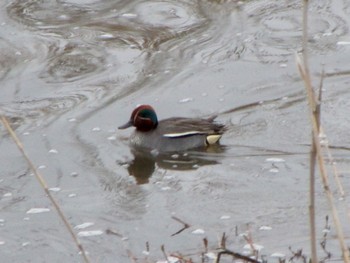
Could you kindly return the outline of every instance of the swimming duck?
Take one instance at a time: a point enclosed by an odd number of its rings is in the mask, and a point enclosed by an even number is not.
[[[174,117],[158,121],[158,120],[155,110],[149,105],[141,105],[134,109],[128,122],[117,128],[124,129],[134,126],[136,128],[130,138],[130,145],[137,148],[154,149],[160,152],[177,152],[196,148],[205,147],[212,144],[218,143],[222,135],[227,129],[224,125],[213,122],[216,116],[205,119],[197,118]]]

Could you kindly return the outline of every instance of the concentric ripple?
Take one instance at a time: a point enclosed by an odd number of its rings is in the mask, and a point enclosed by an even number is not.
[[[260,25],[261,30],[252,32],[251,38],[248,42],[253,48],[256,55],[262,63],[277,62],[285,62],[290,55],[301,47],[302,25],[302,6],[300,1],[293,1],[286,5],[282,5],[278,3],[266,3],[266,1],[251,1],[244,6],[246,13],[253,23]],[[337,49],[336,43],[339,37],[345,35],[348,31],[346,23],[343,19],[332,12],[327,3],[320,5],[316,3],[310,8],[309,17],[309,33],[310,51],[322,54]],[[255,30],[253,25],[248,28]]]
[[[105,62],[105,54],[101,54],[95,49],[88,48],[81,45],[70,44],[66,46],[63,50],[56,52],[55,49],[51,49],[53,54],[49,55],[53,57],[47,61],[47,65],[44,71],[39,75],[43,78],[46,78],[48,82],[70,82],[75,81],[82,78],[91,73],[97,73],[103,70]]]
[[[191,6],[189,4],[181,3],[181,1],[176,2],[166,1],[150,1],[138,4],[134,9],[135,14],[137,15],[136,19],[142,24],[149,25],[153,27],[165,27],[173,29],[186,28],[192,27],[194,25],[199,22],[199,17],[194,11],[195,9]]]
[[[71,4],[60,3],[60,1],[55,1],[51,0],[47,1],[39,1],[35,0],[21,1],[18,0],[13,2],[7,7],[7,11],[10,17],[15,20],[25,25],[40,29],[46,29],[51,27],[55,27],[61,25],[70,24],[78,22],[82,15],[87,13],[91,10],[84,6],[78,6]]]

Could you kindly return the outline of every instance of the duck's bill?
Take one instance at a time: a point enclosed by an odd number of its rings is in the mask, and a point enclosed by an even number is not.
[[[134,125],[133,124],[132,120],[129,120],[128,122],[123,125],[119,126],[118,129],[125,129],[130,127]]]

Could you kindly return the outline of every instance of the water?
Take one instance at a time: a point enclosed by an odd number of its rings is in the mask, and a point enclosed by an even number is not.
[[[142,260],[147,257],[152,261],[163,260],[162,243],[168,253],[178,251],[198,261],[203,248],[202,239],[207,236],[210,250],[215,250],[219,236],[224,232],[229,236],[228,246],[238,252],[243,252],[246,242],[239,234],[251,231],[254,242],[264,247],[260,253],[269,256],[280,253],[290,255],[288,247],[301,248],[308,254],[308,156],[310,141],[310,126],[303,84],[297,71],[294,54],[301,49],[302,22],[300,1],[94,1],[50,1],[9,1],[0,4],[0,74],[1,84],[0,111],[9,118],[30,157],[44,177],[72,226],[92,223],[82,230],[75,230],[93,262],[130,262],[129,253]],[[1,125],[0,168],[0,248],[3,262],[79,262],[81,258],[70,237],[26,163]],[[347,178],[349,141],[348,137],[349,79],[348,58],[350,54],[349,38],[350,8],[347,1],[311,2],[309,46],[313,80],[318,86],[321,69],[325,69],[322,116],[323,125],[346,190],[350,183]],[[160,119],[175,116],[203,117],[218,114],[218,121],[229,125],[229,131],[223,136],[221,147],[203,152],[191,152],[156,158],[131,153],[127,143],[130,130],[120,131],[116,128],[125,122],[136,105],[143,103],[154,105]],[[318,178],[317,185],[317,232],[321,238],[326,216],[330,212]],[[340,255],[333,227],[328,245],[335,255]],[[172,237],[182,226],[171,217],[176,216],[192,226]],[[341,209],[341,220],[346,223],[345,211]],[[26,214],[37,209],[46,213]],[[144,253],[147,241],[150,247],[149,253]],[[345,202],[337,201],[342,209]]]

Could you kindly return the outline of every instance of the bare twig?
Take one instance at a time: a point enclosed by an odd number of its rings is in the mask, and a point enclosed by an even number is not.
[[[225,249],[226,249],[226,245],[227,237],[225,233],[226,232],[224,232],[221,238],[220,247],[220,248]]]
[[[208,251],[208,242],[207,238],[203,238],[203,242],[205,250],[204,250],[206,254]]]
[[[225,250],[219,252],[216,259],[215,263],[219,263],[220,261],[221,256],[227,254],[225,255],[230,255],[235,258],[243,260],[247,262],[257,263],[261,263],[260,261],[253,259],[247,256],[242,255],[238,253],[234,252],[230,250],[225,249]]]
[[[106,234],[118,236],[118,237],[123,238],[123,235],[117,232],[116,231],[109,228],[105,230]]]
[[[322,261],[323,263],[326,260],[330,259],[332,255],[327,249],[326,247],[327,243],[327,240],[328,234],[330,230],[329,220],[328,216],[325,217],[326,221],[325,226],[323,232],[323,237],[321,242],[320,243],[322,249],[326,255]]]
[[[161,250],[164,256],[166,261],[168,262],[168,257],[165,251],[165,249],[164,245],[161,245]]]
[[[290,252],[291,250],[292,256],[289,260],[289,262],[293,262],[295,258],[296,259],[300,259],[305,263],[307,263],[307,258],[303,253],[302,249],[297,250],[296,252],[291,249],[291,247],[289,247]]]
[[[253,240],[251,233],[249,223],[248,225],[248,234],[243,236],[246,241],[249,245],[250,246],[251,250],[255,256],[257,259],[259,255],[259,251],[255,248]]]
[[[84,249],[74,232],[73,229],[69,223],[59,205],[56,201],[51,194],[45,181],[41,175],[37,170],[27,154],[26,153],[24,149],[23,145],[13,130],[8,122],[6,117],[5,116],[1,116],[1,120],[4,126],[10,135],[28,164],[30,168],[33,172],[36,178],[45,192],[49,199],[52,204],[63,222],[66,228],[70,234],[73,240],[80,252],[85,262],[90,262]]]
[[[180,223],[183,224],[183,228],[182,228],[176,232],[171,235],[172,236],[174,236],[181,233],[181,232],[190,227],[191,226],[182,220],[174,216],[171,217],[171,218]]]

